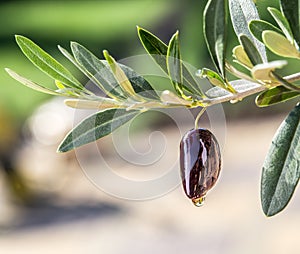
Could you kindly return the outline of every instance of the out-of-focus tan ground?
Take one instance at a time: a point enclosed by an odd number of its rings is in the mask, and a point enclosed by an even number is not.
[[[246,254],[250,253],[295,254],[300,253],[299,237],[300,233],[300,195],[297,191],[287,209],[275,217],[266,218],[261,209],[259,198],[259,190],[261,166],[274,133],[285,116],[256,121],[233,122],[227,124],[226,144],[223,151],[223,167],[221,176],[216,186],[209,194],[205,205],[197,209],[185,196],[181,187],[159,198],[148,201],[128,201],[115,198],[103,193],[90,183],[80,170],[74,170],[62,190],[61,195],[36,208],[18,209],[3,197],[0,209],[1,219],[3,226],[0,237],[0,253],[11,254],[28,253],[33,254],[64,253],[77,254],[90,253],[121,254],[125,253],[138,254],[163,253],[216,254]],[[5,186],[1,184],[1,194],[5,195]],[[174,145],[174,154],[178,154],[178,147]]]

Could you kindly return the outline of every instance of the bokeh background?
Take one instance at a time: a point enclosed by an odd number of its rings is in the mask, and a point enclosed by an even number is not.
[[[136,25],[146,28],[166,42],[176,30],[180,30],[182,55],[185,61],[198,68],[212,66],[202,37],[202,14],[206,1],[202,0],[194,1],[149,0],[67,1],[0,1],[0,170],[0,253],[212,253],[300,253],[300,248],[297,241],[300,231],[300,203],[297,191],[287,210],[268,220],[261,211],[259,200],[259,186],[261,166],[273,135],[284,117],[295,104],[296,100],[270,108],[258,109],[254,103],[254,96],[234,105],[228,103],[223,105],[227,121],[226,142],[223,148],[223,171],[218,184],[208,197],[207,204],[201,208],[195,208],[185,196],[181,187],[157,199],[140,202],[118,199],[99,190],[86,178],[76,160],[75,153],[56,154],[56,146],[73,124],[74,111],[65,107],[62,100],[55,100],[51,97],[31,90],[19,84],[7,75],[3,68],[8,67],[40,83],[52,86],[51,80],[32,65],[21,53],[14,40],[14,34],[26,35],[60,61],[70,67],[82,82],[87,82],[58,52],[57,44],[68,49],[70,41],[77,41],[100,57],[103,49],[108,49],[117,60],[145,53],[136,34]],[[175,124],[161,115],[155,115],[139,122],[137,129],[146,129],[150,132],[160,130],[172,143],[168,152],[174,156],[169,160],[176,160],[178,155],[177,143],[181,142]],[[135,173],[144,178],[142,167],[134,171],[116,155],[111,141],[108,137],[101,142],[102,152],[111,165],[119,167],[118,172],[123,175]],[[267,5],[278,6],[277,1],[262,1],[257,2],[261,10]],[[86,159],[92,161],[97,153],[88,147],[85,152]],[[238,43],[231,30],[229,36],[229,49]],[[290,69],[282,70],[287,74],[297,71],[299,65],[296,61]],[[260,15],[273,22],[271,18],[264,10]],[[210,125],[204,116],[203,125]],[[96,170],[101,170],[101,165],[94,165]],[[230,49],[227,56],[231,59]]]

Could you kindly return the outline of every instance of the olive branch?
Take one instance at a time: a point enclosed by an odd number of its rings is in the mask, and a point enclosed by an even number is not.
[[[25,56],[37,67],[53,79],[57,89],[52,89],[34,82],[7,68],[8,74],[27,87],[48,94],[67,97],[65,104],[72,108],[95,109],[99,111],[85,119],[80,123],[67,135],[58,148],[58,152],[66,152],[96,140],[110,133],[130,120],[140,113],[153,108],[185,107],[190,108],[203,107],[195,121],[197,128],[200,116],[208,106],[229,101],[237,102],[252,94],[258,94],[255,101],[258,107],[264,107],[287,101],[300,96],[300,86],[295,82],[300,80],[300,72],[286,76],[281,76],[277,70],[288,65],[286,58],[300,59],[299,1],[295,0],[280,0],[280,10],[273,8],[267,8],[276,22],[277,26],[260,19],[254,0],[209,0],[203,13],[204,37],[212,60],[215,66],[215,71],[204,67],[196,73],[192,73],[182,60],[180,52],[180,43],[178,31],[173,35],[167,44],[145,29],[137,26],[137,33],[142,44],[146,51],[170,79],[172,87],[160,93],[153,88],[146,78],[140,75],[129,67],[118,63],[107,50],[103,51],[103,61],[97,57],[85,47],[76,42],[70,43],[71,53],[59,45],[58,50],[106,95],[101,96],[88,89],[72,75],[70,71],[28,38],[16,34],[16,41]],[[288,203],[297,185],[300,175],[300,156],[299,152],[300,126],[299,122],[300,114],[300,105],[298,104],[287,117],[278,130],[275,136],[263,167],[261,186],[261,195],[263,211],[268,216],[272,216],[282,210]],[[235,61],[231,62],[225,58],[227,47],[226,42],[229,17],[240,44],[231,50]],[[201,84],[203,79],[207,79],[213,87],[204,92]],[[267,49],[276,54],[280,58],[275,61],[268,61]],[[228,80],[228,73],[238,78],[234,80]]]

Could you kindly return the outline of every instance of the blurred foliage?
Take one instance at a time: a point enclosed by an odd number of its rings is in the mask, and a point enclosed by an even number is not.
[[[1,24],[0,37],[0,83],[3,87],[0,93],[1,107],[5,107],[7,112],[20,122],[29,115],[36,106],[49,97],[21,86],[7,75],[4,70],[5,66],[13,69],[34,80],[52,86],[51,80],[32,66],[22,54],[14,41],[14,34],[24,35],[32,39],[63,63],[68,63],[57,50],[56,45],[59,44],[68,49],[70,40],[79,41],[100,57],[102,49],[107,49],[118,59],[124,58],[134,54],[145,54],[137,38],[135,26],[138,25],[147,28],[165,41],[178,29],[180,33],[180,40],[183,59],[197,68],[208,67],[214,68],[206,48],[203,36],[203,21],[202,15],[204,7],[207,1],[173,1],[169,0],[157,1],[118,0],[110,1],[69,1],[0,1],[0,20]],[[283,111],[285,107],[277,106],[267,109],[257,109],[252,98],[239,103],[238,107],[225,103],[224,106],[229,116],[241,116],[244,110],[250,111],[254,114],[263,114],[271,111]],[[263,10],[268,5],[278,8],[278,1],[257,1],[259,10]],[[238,43],[232,29],[228,36],[229,41],[228,46],[230,50]],[[274,24],[272,17],[266,11],[260,11],[260,16]],[[231,58],[231,51],[227,50],[227,57]],[[297,67],[296,63],[291,71],[295,73]],[[272,57],[277,58],[269,52]]]
[[[118,58],[126,56],[136,48],[139,44],[137,39],[135,26],[138,24],[149,28],[156,27],[165,21],[178,7],[177,2],[164,1],[46,1],[2,1],[0,4],[0,21],[1,25],[0,36],[0,82],[2,87],[0,95],[1,107],[5,107],[15,118],[21,121],[28,116],[37,105],[49,97],[46,95],[35,92],[19,85],[5,73],[4,67],[12,67],[35,80],[50,84],[50,79],[32,66],[22,55],[14,40],[14,35],[17,34],[25,35],[35,40],[44,48],[60,60],[64,58],[55,47],[59,44],[65,47],[69,47],[69,41],[73,40],[81,42],[95,52],[101,52],[104,47],[113,52]]]

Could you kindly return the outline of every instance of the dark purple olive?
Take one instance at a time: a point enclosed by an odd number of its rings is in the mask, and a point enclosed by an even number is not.
[[[183,187],[187,197],[191,199],[196,206],[201,206],[205,199],[206,194],[215,184],[219,176],[221,165],[221,155],[218,143],[214,135],[208,129],[192,129],[185,134],[180,143],[180,161],[181,175]]]

